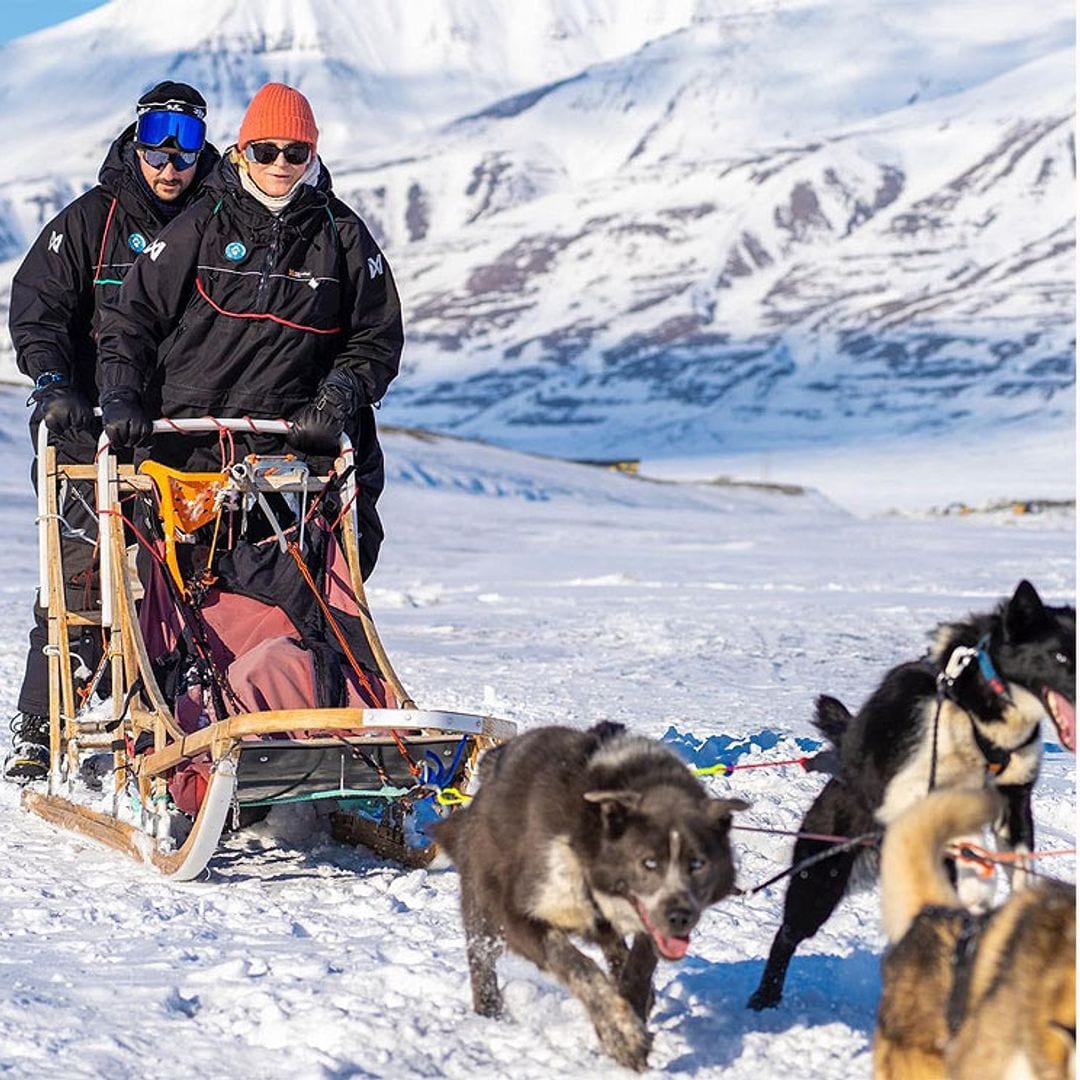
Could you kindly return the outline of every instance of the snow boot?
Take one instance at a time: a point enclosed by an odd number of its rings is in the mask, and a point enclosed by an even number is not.
[[[13,737],[12,748],[4,761],[3,774],[5,779],[20,782],[25,782],[45,779],[48,774],[50,760],[49,741],[49,717],[26,713],[19,713],[9,721]]]

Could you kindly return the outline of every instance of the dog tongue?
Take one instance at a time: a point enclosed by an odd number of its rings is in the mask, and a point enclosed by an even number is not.
[[[1075,706],[1069,700],[1059,693],[1048,688],[1045,693],[1048,709],[1057,729],[1060,740],[1067,749],[1075,753],[1076,749]]]
[[[670,960],[678,960],[683,958],[689,949],[690,941],[689,936],[672,936],[666,937],[654,929],[653,934],[657,947],[663,956]]]
[[[642,903],[638,899],[632,898],[642,923],[652,937],[660,954],[670,960],[678,960],[683,958],[689,949],[690,941],[690,935],[664,935],[661,930],[651,922]]]

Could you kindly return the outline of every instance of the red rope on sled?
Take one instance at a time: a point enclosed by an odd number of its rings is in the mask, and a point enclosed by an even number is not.
[[[346,514],[352,506],[357,497],[357,490],[354,485],[353,493],[348,499],[344,501],[339,514],[331,526],[331,531],[336,531],[344,519]]]
[[[104,515],[118,517],[131,531],[138,541],[162,568],[168,569],[165,559],[156,549],[153,544],[130,519],[119,510],[106,510],[100,512]]]

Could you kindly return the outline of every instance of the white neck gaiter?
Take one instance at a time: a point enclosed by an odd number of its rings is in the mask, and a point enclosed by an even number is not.
[[[271,196],[262,191],[254,182],[244,164],[242,164],[237,153],[236,163],[242,187],[273,214],[278,215],[288,206],[304,185],[316,186],[321,168],[317,154],[312,156],[305,171],[291,189],[282,196]]]

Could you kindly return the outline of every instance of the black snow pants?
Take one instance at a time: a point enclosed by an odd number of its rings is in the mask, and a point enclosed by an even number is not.
[[[94,482],[64,481],[59,494],[60,532],[67,608],[77,610],[100,609],[100,588],[95,565],[95,547],[98,533]],[[34,624],[29,633],[30,646],[17,707],[23,713],[47,716],[49,712],[48,658],[45,651],[48,641],[47,610],[34,602]],[[72,627],[69,633],[72,669],[76,676],[76,686],[84,686],[89,682],[102,657],[102,633],[98,627]],[[57,450],[58,464],[93,464],[98,436],[91,432],[78,432],[51,439]],[[37,457],[32,462],[31,481],[37,491]],[[31,437],[36,448],[37,416],[31,419]],[[104,691],[108,685],[107,671],[98,689]]]

